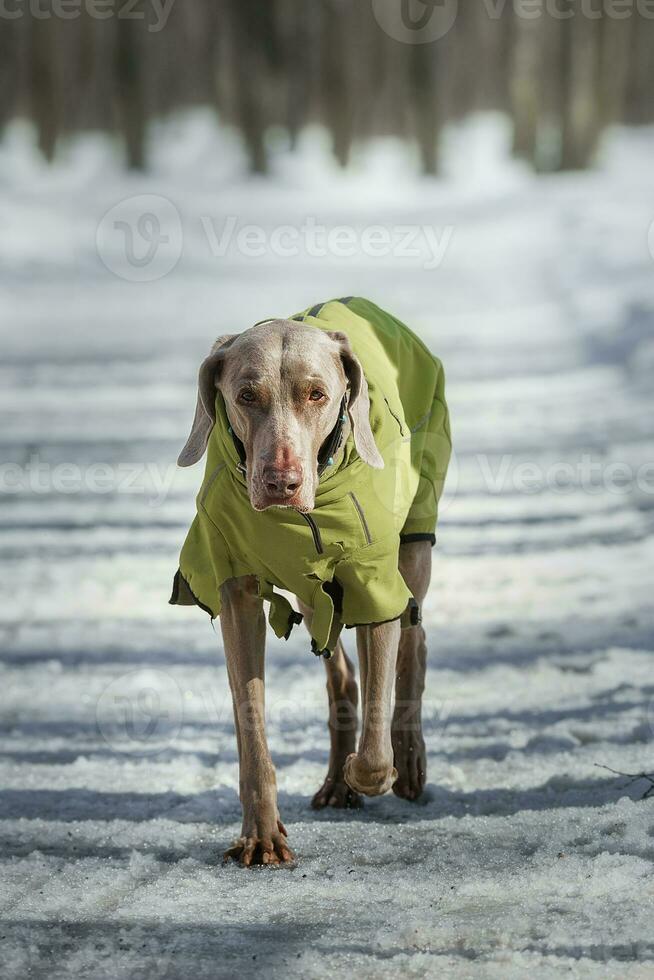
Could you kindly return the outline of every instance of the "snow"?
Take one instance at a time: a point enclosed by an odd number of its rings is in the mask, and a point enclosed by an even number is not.
[[[0,151],[1,456],[0,544],[5,586],[0,611],[0,935],[3,978],[90,978],[94,980],[325,976],[477,978],[651,978],[654,974],[654,798],[641,799],[649,784],[620,778],[601,766],[632,773],[654,770],[653,455],[654,258],[650,252],[652,131],[614,131],[595,172],[536,178],[503,156],[507,133],[492,117],[453,131],[446,153],[448,180],[418,179],[409,153],[392,140],[357,155],[352,172],[342,176],[325,159],[319,134],[305,133],[296,158],[278,147],[271,179],[243,178],[235,138],[213,130],[201,114],[163,126],[153,136],[154,175],[126,176],[112,147],[91,135],[69,147],[64,161],[47,170],[36,161],[29,129],[14,125]],[[220,860],[239,827],[237,758],[220,636],[201,612],[166,606],[179,547],[192,514],[202,467],[180,472],[173,467],[192,417],[196,366],[215,336],[329,297],[366,294],[410,323],[446,363],[456,454],[444,505],[431,589],[424,610],[431,651],[424,716],[430,784],[418,805],[385,796],[352,813],[310,811],[309,800],[325,773],[328,746],[323,672],[300,630],[286,644],[269,637],[267,676],[268,737],[277,769],[281,811],[299,862],[291,869],[243,871]],[[181,216],[175,267],[156,281],[125,281],[111,226],[98,255],[96,231],[111,208],[136,217],[142,195],[165,198]],[[440,263],[432,269],[425,235],[414,255],[366,253],[366,228],[452,229]],[[218,255],[206,233],[207,219],[220,234],[229,215],[263,231],[265,254],[254,256],[234,242]],[[347,225],[356,237],[355,255],[312,254],[307,218],[329,230]],[[270,244],[280,225],[298,230],[298,253],[287,257]]]

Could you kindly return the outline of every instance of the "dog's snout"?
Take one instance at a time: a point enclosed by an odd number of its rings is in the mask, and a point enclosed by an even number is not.
[[[299,490],[302,484],[302,470],[299,464],[282,467],[271,465],[264,467],[263,474],[263,482],[268,493],[274,496],[291,497]]]

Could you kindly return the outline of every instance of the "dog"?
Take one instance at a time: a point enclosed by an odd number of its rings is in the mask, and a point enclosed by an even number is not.
[[[420,622],[420,606],[428,590],[438,505],[452,448],[442,365],[403,323],[364,298],[350,297],[321,304],[291,318],[264,320],[242,333],[219,338],[199,369],[197,409],[188,440],[177,462],[188,467],[208,452],[205,478],[197,498],[198,512],[182,550],[170,603],[199,606],[220,620],[235,716],[243,819],[241,836],[224,855],[245,865],[279,864],[295,860],[278,810],[275,772],[266,741],[264,722],[264,601],[270,602],[269,621],[277,635],[285,638],[303,617],[310,632],[313,652],[322,656],[326,667],[329,708],[330,757],[326,779],[313,798],[312,807],[358,807],[362,795],[373,796],[389,792],[416,801],[425,786],[426,758],[419,713],[426,671],[426,636]],[[361,735],[356,745],[358,690],[353,666],[342,645],[342,627],[356,627],[362,706]],[[294,609],[278,589],[296,594],[299,610]]]

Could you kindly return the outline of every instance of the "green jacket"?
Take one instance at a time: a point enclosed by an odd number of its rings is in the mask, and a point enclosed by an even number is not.
[[[229,578],[253,574],[258,578],[260,596],[270,602],[269,621],[278,637],[287,636],[300,618],[277,588],[295,594],[313,610],[311,629],[314,650],[321,651],[327,647],[335,614],[347,626],[387,621],[400,617],[414,602],[397,566],[400,540],[434,539],[438,505],[450,456],[451,444],[442,365],[405,325],[364,298],[329,301],[292,318],[320,329],[344,331],[362,364],[369,388],[371,429],[386,466],[375,470],[360,460],[351,437],[320,479],[314,510],[309,515],[278,507],[256,513],[251,506],[221,394],[216,395],[216,422],[208,442],[206,473],[197,500],[197,513],[183,547],[170,603],[183,605],[198,604],[214,617],[220,615],[220,586]]]

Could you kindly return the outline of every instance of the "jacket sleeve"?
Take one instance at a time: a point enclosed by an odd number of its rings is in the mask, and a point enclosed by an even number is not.
[[[401,533],[402,539],[413,536],[434,537],[438,516],[438,505],[444,486],[452,449],[449,415],[445,398],[445,379],[441,362],[434,358],[437,370],[432,404],[427,414],[416,424],[411,433],[411,452],[413,468],[419,472],[419,484]]]
[[[214,618],[218,617],[221,608],[220,591],[222,584],[233,575],[232,565],[226,543],[223,536],[204,512],[200,511],[194,520],[184,543],[180,557],[180,567],[175,579],[170,603],[184,605],[197,604]]]

